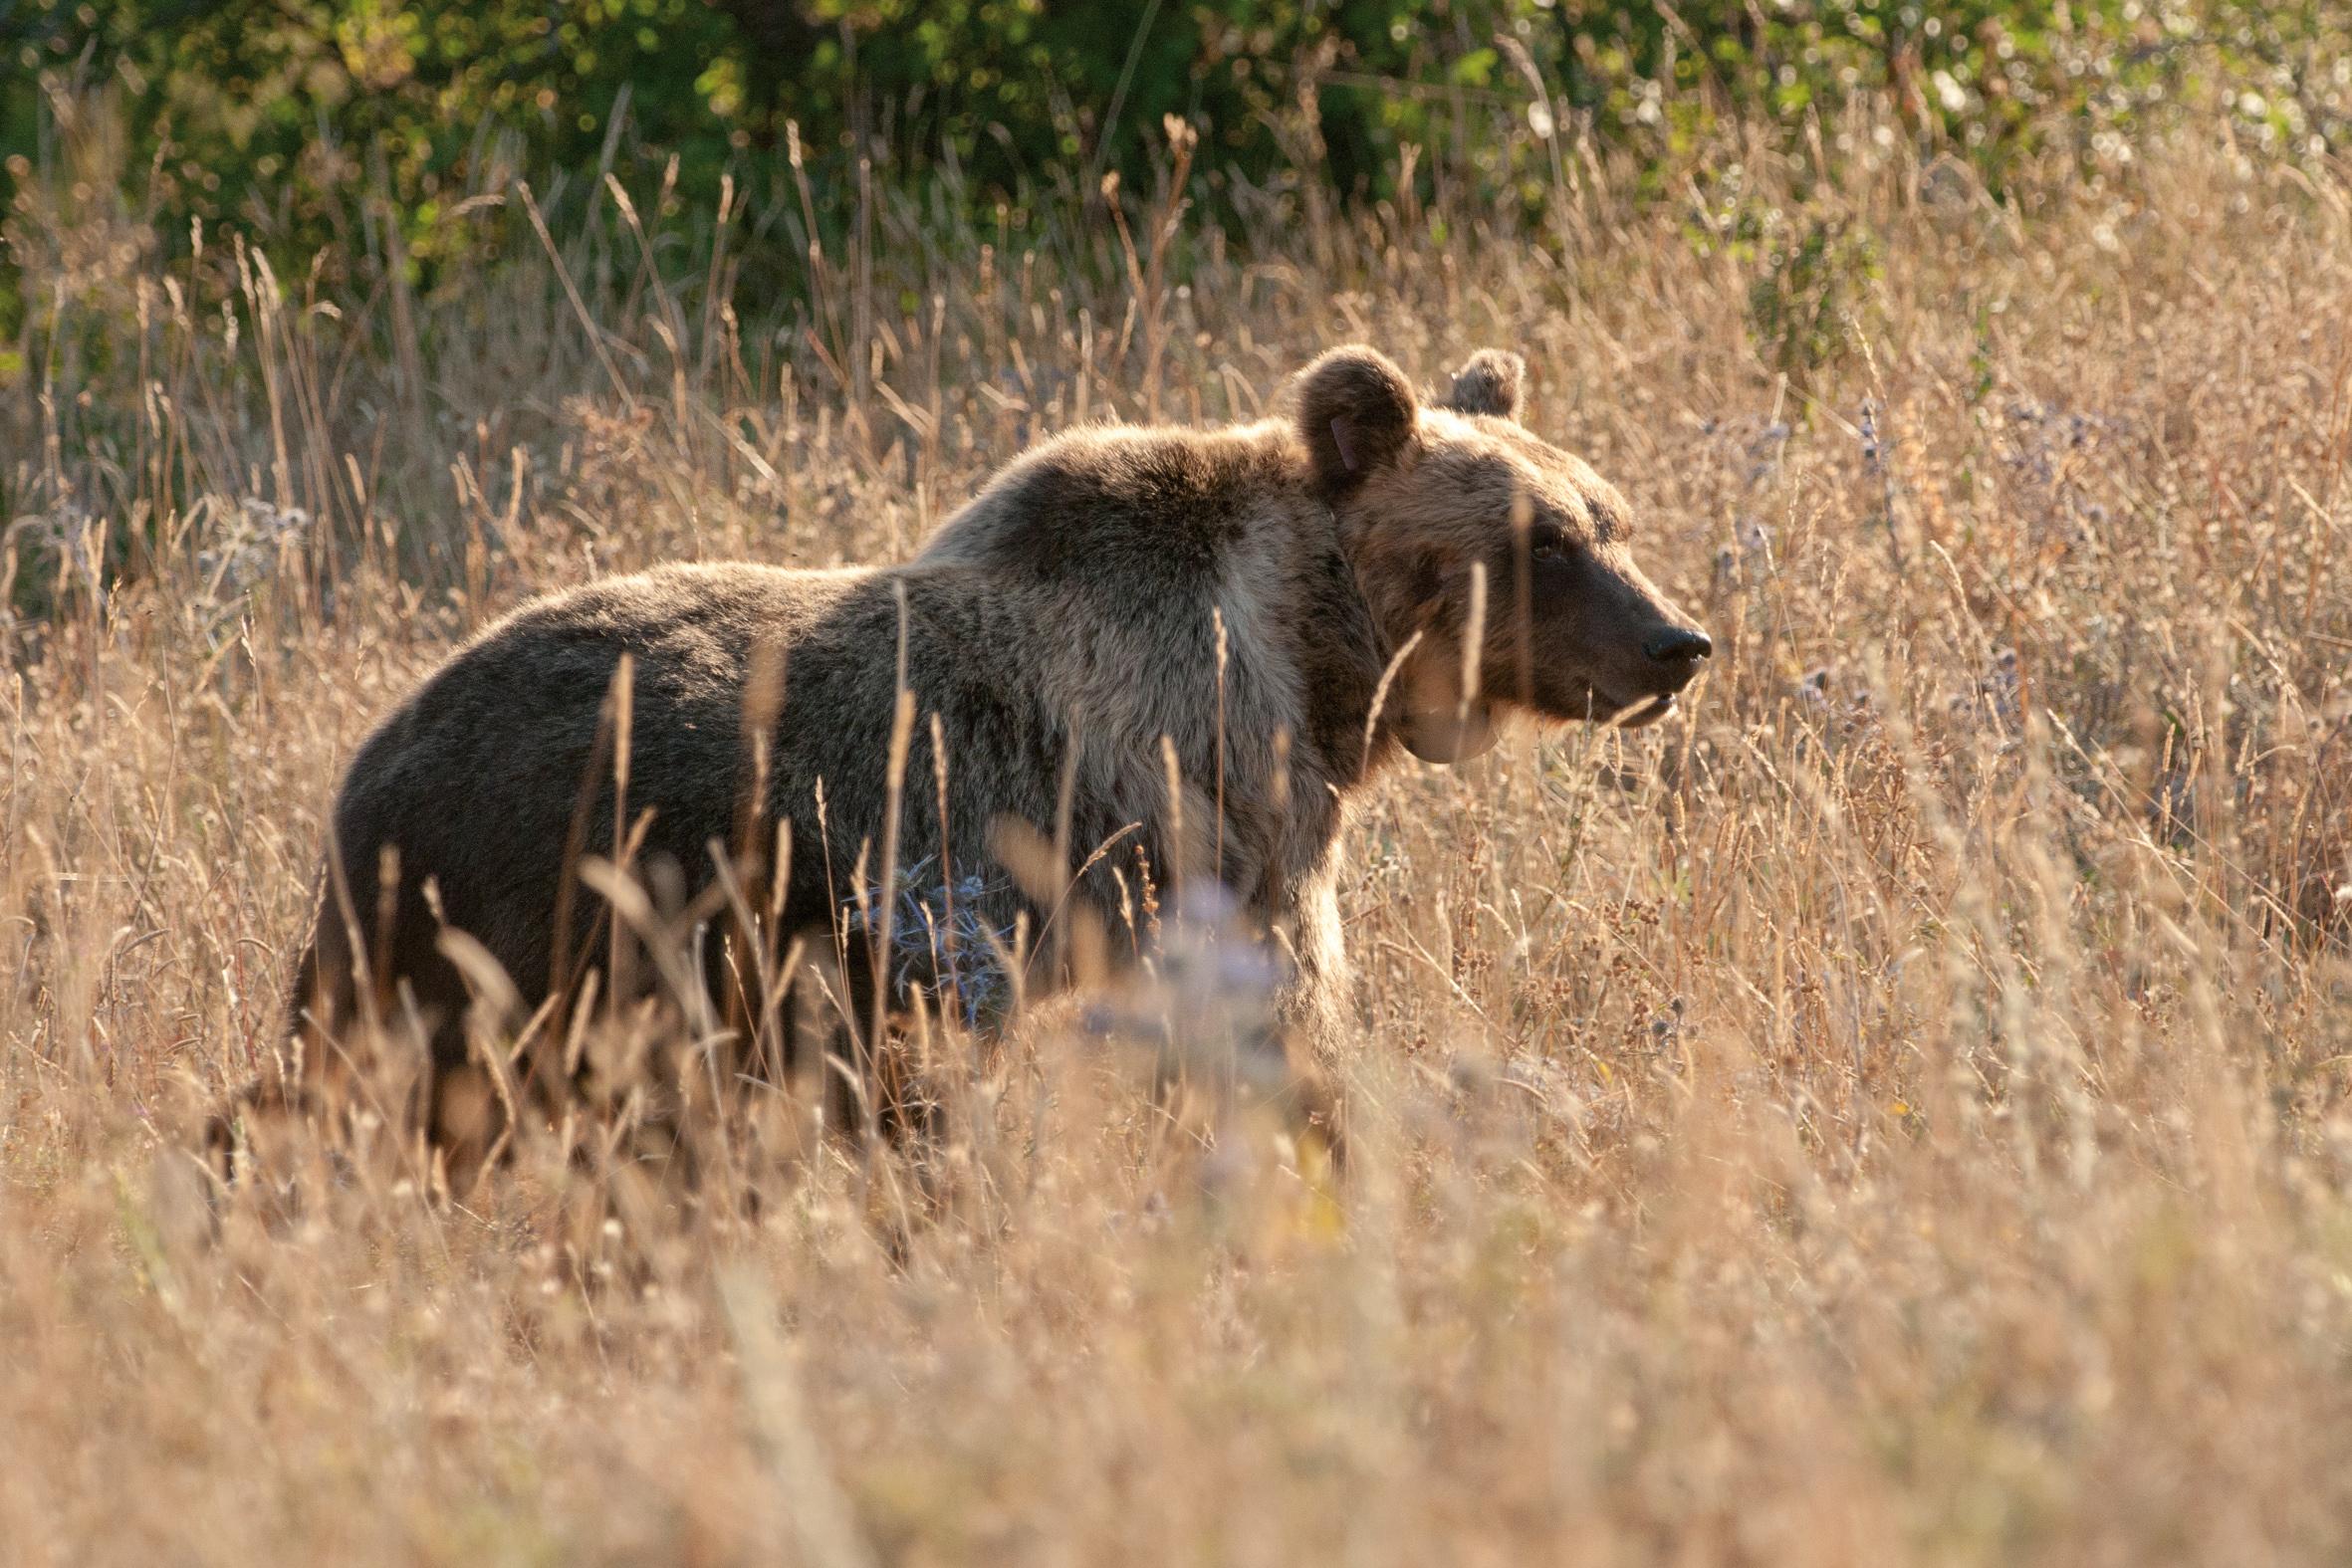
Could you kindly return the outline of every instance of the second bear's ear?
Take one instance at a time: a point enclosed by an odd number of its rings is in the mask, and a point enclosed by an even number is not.
[[[1516,352],[1488,347],[1477,352],[1457,371],[1442,406],[1457,412],[1518,419],[1523,405],[1526,365],[1524,358]]]
[[[1313,458],[1317,477],[1328,489],[1345,489],[1396,458],[1413,438],[1419,414],[1411,385],[1394,363],[1373,349],[1358,345],[1330,350],[1312,362],[1302,374],[1298,416],[1300,434]]]

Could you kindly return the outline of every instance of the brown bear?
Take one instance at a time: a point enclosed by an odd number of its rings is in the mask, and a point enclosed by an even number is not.
[[[1002,997],[1009,947],[1047,934],[1065,900],[1115,929],[1147,879],[1215,878],[1277,961],[1279,1012],[1325,1051],[1343,1025],[1344,961],[1335,892],[1346,803],[1399,751],[1451,762],[1487,747],[1498,711],[1638,726],[1668,713],[1712,646],[1634,565],[1626,501],[1590,469],[1519,423],[1525,365],[1511,352],[1480,351],[1429,404],[1385,356],[1358,345],[1326,352],[1300,375],[1286,417],[1223,430],[1105,427],[1059,435],[1008,466],[905,563],[876,569],[801,570],[754,564],[675,565],[581,587],[525,605],[450,658],[364,741],[336,800],[316,934],[293,985],[299,1055],[315,1074],[362,1013],[418,1022],[430,1042],[430,1085],[465,1079],[467,1003],[492,959],[525,1012],[614,964],[608,876],[581,885],[591,856],[632,865],[672,909],[772,912],[772,932],[840,956],[855,1019],[884,985],[893,1008],[921,989],[978,1021]],[[861,948],[938,953],[942,922],[966,938],[966,962],[943,966]],[[426,1125],[457,1136],[447,1088],[433,1087]],[[1006,847],[1017,840],[1060,857],[1042,872]],[[1050,964],[1023,975],[1031,990],[1056,978]]]

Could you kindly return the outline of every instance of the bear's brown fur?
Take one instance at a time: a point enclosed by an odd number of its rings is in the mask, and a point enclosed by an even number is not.
[[[1481,351],[1428,406],[1387,358],[1353,346],[1326,353],[1301,374],[1290,417],[1230,429],[1096,428],[1058,436],[1009,466],[906,563],[873,570],[795,570],[755,564],[675,565],[578,588],[524,606],[457,653],[380,725],[354,757],[337,801],[317,929],[292,993],[313,1071],[363,1012],[421,1020],[439,1079],[464,1067],[465,956],[495,959],[526,1009],[576,984],[604,957],[604,897],[580,887],[575,864],[622,844],[687,900],[712,883],[718,854],[791,836],[780,925],[830,951],[859,887],[880,877],[886,822],[898,823],[895,866],[965,884],[965,919],[999,932],[1047,923],[1034,871],[1000,866],[1008,818],[1078,860],[1115,841],[1072,895],[1105,917],[1121,897],[1109,870],[1218,878],[1281,961],[1280,1012],[1325,1049],[1342,1028],[1344,964],[1334,889],[1345,802],[1399,747],[1447,761],[1483,748],[1498,708],[1562,719],[1655,719],[1691,677],[1708,643],[1631,562],[1624,500],[1589,469],[1518,423],[1524,368],[1516,354]],[[901,672],[914,706],[897,812],[887,777]],[[626,784],[615,790],[613,688],[627,657]],[[934,732],[945,740],[945,832],[932,752]],[[747,707],[768,745],[747,744]]]

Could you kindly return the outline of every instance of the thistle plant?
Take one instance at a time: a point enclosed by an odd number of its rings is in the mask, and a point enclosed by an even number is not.
[[[848,937],[872,940],[883,909],[890,909],[888,961],[891,987],[903,996],[925,991],[969,1028],[993,1027],[1002,1022],[1014,996],[1003,958],[1015,949],[1015,925],[992,926],[987,913],[1005,907],[1010,890],[1003,882],[973,872],[951,881],[941,876],[937,856],[928,856],[898,871],[888,889],[876,882],[841,904],[842,929]]]

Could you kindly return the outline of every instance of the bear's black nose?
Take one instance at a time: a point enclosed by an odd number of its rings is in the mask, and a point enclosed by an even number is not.
[[[1704,631],[1676,627],[1666,629],[1652,635],[1645,644],[1645,651],[1651,659],[1664,663],[1682,663],[1708,658],[1712,652],[1712,641]]]

